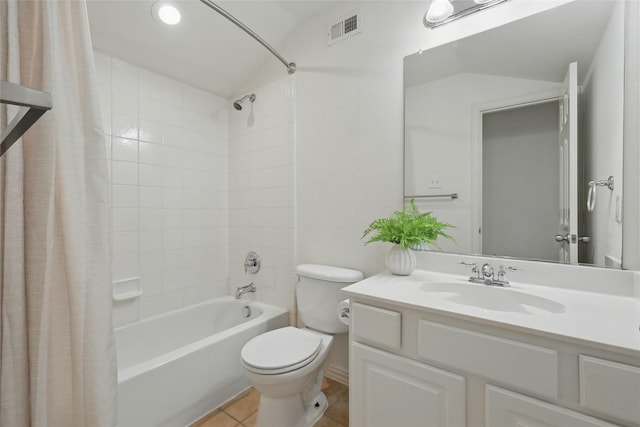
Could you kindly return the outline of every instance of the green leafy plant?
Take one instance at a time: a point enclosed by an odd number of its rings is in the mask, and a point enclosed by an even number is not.
[[[452,228],[456,228],[452,225],[439,221],[429,212],[420,213],[412,199],[411,201],[405,204],[402,211],[396,211],[389,217],[374,220],[363,233],[362,239],[370,235],[369,240],[365,244],[378,241],[394,243],[405,248],[410,248],[424,244],[429,244],[441,249],[435,242],[439,236],[454,241],[452,237],[446,233],[445,229]]]

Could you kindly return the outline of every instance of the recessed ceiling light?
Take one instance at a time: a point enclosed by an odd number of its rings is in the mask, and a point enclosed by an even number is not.
[[[168,1],[158,1],[153,4],[152,9],[152,13],[154,18],[165,24],[170,25],[175,25],[179,23],[181,19],[181,14],[175,3]]]

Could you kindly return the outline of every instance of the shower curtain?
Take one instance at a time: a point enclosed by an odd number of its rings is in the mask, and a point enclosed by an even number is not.
[[[0,78],[52,94],[53,107],[17,142],[0,159],[0,426],[113,426],[115,422],[115,396],[116,384],[115,351],[111,317],[109,245],[109,192],[105,146],[100,115],[85,0],[0,0]],[[15,110],[4,106],[0,111],[0,125],[4,129]]]

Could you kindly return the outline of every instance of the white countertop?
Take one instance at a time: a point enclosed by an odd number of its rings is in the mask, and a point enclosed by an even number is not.
[[[387,271],[342,289],[350,297],[360,297],[477,321],[482,321],[513,329],[575,341],[640,356],[640,300],[633,296],[621,296],[512,282],[509,289],[468,282],[465,276],[420,270],[416,270],[409,276],[394,276]]]

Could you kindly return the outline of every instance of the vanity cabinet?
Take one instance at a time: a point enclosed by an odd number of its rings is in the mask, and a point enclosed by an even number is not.
[[[351,294],[350,362],[350,426],[355,427],[395,426],[482,427],[589,427],[640,427],[640,361],[636,355],[619,353],[595,346],[517,330],[504,325],[478,322],[445,313],[419,309],[389,301],[371,300]]]
[[[425,427],[438,426],[465,427],[465,378],[461,376],[355,342],[351,346],[353,366],[350,383],[350,422],[352,426],[383,427],[398,426]]]

